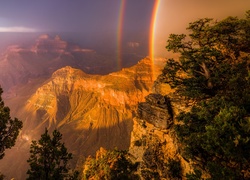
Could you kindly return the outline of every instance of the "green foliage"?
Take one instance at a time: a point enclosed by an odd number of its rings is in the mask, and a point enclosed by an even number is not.
[[[146,136],[142,136],[142,138],[133,142],[134,144],[134,146],[139,146],[137,147],[144,146],[146,145]]]
[[[139,178],[138,177],[135,173],[137,169],[137,164],[133,164],[127,157],[127,153],[128,152],[115,149],[111,151],[106,151],[94,159],[90,158],[85,162],[85,166],[87,166],[87,168],[84,172],[84,179],[96,179],[115,180],[117,179],[122,180],[127,180],[131,179],[135,180]]]
[[[137,140],[134,142],[134,146],[142,146],[142,140]]]
[[[201,180],[202,178],[201,179],[202,174],[201,171],[200,171],[196,169],[193,171],[195,172],[189,173],[186,175],[187,180]]]
[[[4,153],[5,149],[9,149],[14,146],[18,135],[22,127],[22,122],[16,118],[12,119],[11,120],[10,113],[10,109],[4,105],[4,101],[2,100],[1,96],[3,92],[0,86],[0,159],[2,159],[3,158],[5,154]]]
[[[151,169],[142,169],[141,172],[141,176],[144,178],[142,179],[148,180],[152,180],[150,179],[155,180],[161,179],[160,178],[160,176],[158,172]]]
[[[180,160],[170,159],[168,159],[167,167],[168,169],[168,173],[171,179],[182,179],[182,170],[180,162]]]
[[[185,145],[183,149],[184,156],[198,163],[202,170],[210,174],[212,179],[239,179],[250,178],[246,172],[249,171],[250,165],[250,70],[250,19],[248,10],[246,19],[239,19],[236,17],[229,17],[219,22],[215,22],[210,19],[201,19],[190,24],[188,28],[190,32],[188,39],[185,34],[179,35],[171,34],[166,49],[180,54],[179,60],[170,59],[167,63],[160,78],[164,82],[169,83],[171,87],[175,89],[177,94],[192,102],[192,106],[190,111],[181,113],[177,115],[177,119],[180,123],[176,126],[176,131],[181,142]]]
[[[147,147],[145,150],[142,158],[143,162],[140,166],[141,171],[141,175],[142,179],[153,179],[157,180],[163,178],[167,178],[169,175],[169,169],[167,165],[166,160],[164,157],[163,146],[164,143],[161,143],[159,139],[155,137],[155,138],[150,139],[152,140],[150,144],[148,141],[147,146]]]
[[[191,32],[188,39],[184,34],[179,35],[171,34],[168,41],[167,49],[170,51],[176,52],[180,54],[179,60],[170,59],[167,63],[164,69],[161,77],[163,81],[170,84],[172,88],[176,89],[180,95],[197,100],[210,98],[218,94],[226,95],[230,96],[235,87],[239,89],[238,95],[243,91],[238,87],[246,83],[247,79],[241,77],[247,77],[248,71],[249,54],[250,40],[249,36],[250,20],[248,19],[239,19],[234,17],[230,17],[217,23],[209,19],[202,19],[190,24],[188,28]],[[228,91],[228,87],[232,91]]]
[[[38,141],[32,141],[32,143],[30,149],[30,157],[27,162],[29,163],[30,167],[31,168],[27,171],[28,177],[27,179],[32,179],[30,180],[36,179],[47,180],[58,179],[58,180],[67,178],[68,179],[77,179],[78,175],[76,171],[71,177],[69,173],[68,161],[73,158],[72,157],[72,153],[68,153],[67,149],[61,141],[62,137],[62,135],[59,131],[55,130],[53,132],[53,137],[50,137],[50,136],[47,129],[45,129],[45,133],[41,135],[41,139]]]

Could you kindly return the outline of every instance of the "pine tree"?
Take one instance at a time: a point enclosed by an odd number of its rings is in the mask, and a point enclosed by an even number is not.
[[[127,151],[119,150],[116,148],[112,150],[108,150],[108,151],[103,148],[100,148],[100,150],[96,152],[96,157],[94,158],[88,157],[85,162],[84,164],[83,175],[83,179],[95,179],[124,180],[135,180],[139,179],[138,175],[136,173],[137,168],[138,164],[136,163],[134,164],[128,157],[128,153]]]
[[[183,145],[183,155],[188,159],[192,159],[203,172],[207,172],[213,179],[246,179],[250,178],[249,174],[250,168],[250,64],[250,11],[248,11],[245,19],[240,19],[236,17],[229,17],[218,22],[211,19],[201,19],[190,24],[188,28],[190,32],[189,36],[182,34],[181,35],[171,34],[166,48],[170,51],[176,52],[180,55],[178,60],[171,59],[167,62],[162,74],[160,77],[161,81],[169,84],[176,90],[175,93],[187,100],[191,101],[191,110],[186,112],[181,112],[176,118],[180,123],[175,127],[180,141]]]
[[[62,139],[62,135],[59,131],[55,130],[53,132],[53,137],[50,137],[50,136],[47,129],[45,129],[45,133],[41,135],[41,139],[38,141],[32,141],[32,143],[30,149],[30,157],[27,162],[29,163],[30,167],[31,168],[27,171],[28,177],[27,179],[34,180],[34,179],[47,180],[57,180],[64,179],[68,178],[69,179],[73,179],[77,177],[71,177],[69,173],[68,161],[73,158],[72,157],[72,153],[68,153],[67,149],[64,144],[64,143],[61,142]]]
[[[2,88],[0,86],[0,159],[2,159],[4,157],[5,153],[4,154],[5,149],[9,149],[14,146],[18,135],[22,127],[22,121],[18,120],[17,118],[11,119],[10,114],[10,109],[4,105],[4,101],[3,101],[1,96],[3,92]]]

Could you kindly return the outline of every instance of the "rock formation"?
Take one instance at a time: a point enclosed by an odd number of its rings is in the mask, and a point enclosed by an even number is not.
[[[134,162],[139,162],[140,164],[138,171],[142,179],[185,179],[185,174],[193,170],[190,163],[184,159],[180,153],[178,141],[173,126],[176,122],[173,115],[180,110],[185,108],[184,104],[177,99],[173,94],[171,89],[167,86],[157,81],[156,80],[153,94],[149,94],[146,98],[146,102],[141,102],[138,106],[137,115],[134,119],[133,130],[131,134],[131,141],[129,151],[131,158]]]
[[[153,85],[154,79],[160,72],[158,67],[162,67],[162,60],[155,64],[156,68],[152,72],[153,65],[151,60],[147,58],[140,61],[137,65],[114,72],[118,68],[114,65],[115,60],[106,55],[100,54],[94,50],[73,45],[63,40],[58,36],[52,37],[48,35],[41,35],[30,48],[16,45],[10,46],[0,56],[0,84],[4,91],[4,97],[6,105],[10,107],[12,116],[17,117],[25,123],[15,147],[6,152],[6,156],[1,160],[0,169],[8,178],[15,177],[18,179],[25,179],[29,147],[32,140],[40,138],[40,134],[44,132],[44,128],[48,126],[51,131],[55,128],[59,129],[62,134],[67,147],[75,156],[74,161],[77,161],[78,155],[84,155],[94,154],[96,150],[102,147],[109,149],[116,147],[120,149],[128,149],[130,142],[130,136],[132,129],[133,123],[132,119],[136,112],[138,102],[144,101],[144,97],[150,93]],[[128,55],[131,57],[123,63],[123,67],[138,61],[132,59],[133,55]],[[96,73],[103,75],[92,75]]]
[[[114,57],[102,54],[99,53],[92,49],[86,48],[82,48],[76,45],[67,42],[61,39],[59,36],[51,37],[45,34],[40,36],[36,39],[35,43],[29,47],[25,47],[16,45],[9,46],[0,56],[0,85],[4,90],[4,94],[5,98],[7,98],[15,96],[17,92],[16,89],[21,85],[27,84],[34,81],[46,80],[57,70],[66,66],[69,66],[80,69],[87,73],[96,74],[107,74],[112,72],[117,71],[117,67],[113,63],[117,61]],[[134,60],[133,64],[137,64],[136,63],[139,59]],[[127,68],[127,61],[123,63]]]
[[[80,70],[67,66],[54,72],[51,77],[41,86],[26,101],[23,97],[19,102],[17,98],[8,101],[10,102],[13,115],[23,120],[24,124],[20,137],[16,145],[17,148],[12,149],[7,153],[0,166],[0,171],[5,172],[6,175],[10,174],[16,177],[25,177],[26,172],[29,146],[31,141],[39,138],[45,127],[48,127],[51,131],[56,128],[63,134],[63,139],[68,149],[75,157],[74,161],[77,161],[79,155],[85,156],[93,154],[101,147],[108,149],[112,149],[117,146],[120,149],[128,149],[130,142],[130,136],[133,124],[132,120],[136,111],[138,102],[144,101],[144,97],[150,93],[154,82],[152,71],[152,63],[150,59],[145,58],[136,65],[130,68],[125,68],[118,72],[111,73],[107,75],[93,75],[87,74]],[[8,162],[13,162],[15,158],[17,163],[13,164],[8,164]],[[24,173],[18,175],[16,171]]]
[[[169,99],[166,95],[165,97],[160,94],[151,94],[145,97],[146,102],[143,102],[139,103],[137,112],[138,118],[142,119],[153,125],[158,128],[165,129],[169,128],[173,123],[173,114],[171,104]]]

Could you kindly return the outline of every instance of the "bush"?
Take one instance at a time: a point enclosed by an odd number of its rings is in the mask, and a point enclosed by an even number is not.
[[[180,160],[170,159],[168,159],[168,162],[166,166],[167,166],[168,172],[171,179],[182,179],[181,176],[182,172],[182,168],[180,162]]]

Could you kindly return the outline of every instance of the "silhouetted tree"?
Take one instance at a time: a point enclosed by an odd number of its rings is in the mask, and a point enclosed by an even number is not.
[[[188,28],[190,32],[188,39],[184,34],[179,35],[171,34],[167,45],[167,49],[180,54],[178,61],[173,59],[168,60],[161,76],[161,80],[169,84],[175,89],[177,94],[192,102],[190,111],[180,113],[177,118],[180,122],[176,127],[177,132],[179,139],[184,145],[184,156],[191,159],[198,164],[201,169],[210,174],[212,179],[246,179],[250,178],[249,174],[250,164],[250,118],[250,11],[248,11],[245,19],[240,19],[236,17],[229,17],[218,22],[212,21],[212,19],[201,19],[190,24]]]
[[[20,130],[22,127],[22,121],[18,120],[17,118],[11,119],[10,114],[10,109],[4,105],[4,101],[3,101],[1,96],[3,92],[2,88],[0,86],[0,159],[2,159],[4,157],[5,153],[4,154],[5,149],[9,149],[14,146],[18,135]]]
[[[27,162],[29,163],[30,167],[31,168],[27,171],[28,177],[27,179],[34,180],[34,179],[47,180],[51,180],[72,179],[76,179],[77,177],[77,173],[75,173],[72,177],[69,173],[68,161],[73,158],[72,157],[72,153],[68,153],[67,149],[61,141],[62,137],[62,135],[59,131],[55,130],[53,132],[53,137],[50,137],[50,136],[46,127],[45,132],[45,133],[41,135],[41,139],[38,142],[33,140],[30,149],[30,157]]]

